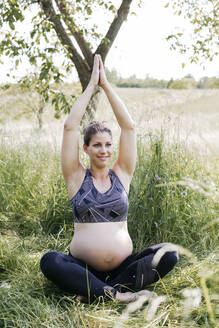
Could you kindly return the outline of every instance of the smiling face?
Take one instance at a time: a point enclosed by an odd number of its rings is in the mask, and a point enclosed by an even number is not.
[[[99,168],[103,168],[107,166],[108,166],[110,158],[111,158],[113,149],[112,144],[112,139],[109,133],[105,132],[101,132],[96,134],[92,136],[88,146],[84,144],[84,151],[89,155],[90,159],[91,166],[95,166]]]

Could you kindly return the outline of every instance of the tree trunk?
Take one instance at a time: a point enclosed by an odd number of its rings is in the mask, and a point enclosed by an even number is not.
[[[87,126],[90,122],[94,120],[95,115],[99,101],[100,96],[102,91],[100,87],[97,87],[89,102],[82,120],[82,123],[83,127]]]
[[[74,64],[78,74],[82,89],[84,91],[89,82],[93,64],[94,54],[100,54],[104,63],[107,55],[123,23],[127,18],[130,8],[130,6],[133,0],[122,0],[119,9],[118,9],[113,21],[104,37],[100,41],[99,45],[94,53],[92,53],[89,43],[85,40],[83,31],[75,24],[74,18],[68,10],[64,0],[54,0],[59,10],[60,15],[58,16],[52,0],[39,0],[43,10],[48,19],[52,24],[59,40],[68,52],[70,58]],[[97,105],[100,93],[100,90],[97,90],[91,99],[87,108],[85,118],[89,120],[93,120]],[[79,47],[84,57],[84,59],[74,45],[69,35],[73,36]],[[63,23],[64,20],[65,26]]]
[[[43,107],[40,107],[38,111],[37,112],[38,125],[39,129],[41,129],[43,124],[42,118],[43,112]]]
[[[41,129],[43,125],[43,118],[42,120],[44,110],[45,108],[45,103],[43,99],[41,100],[40,101],[39,105],[34,111],[34,112],[36,115],[38,121],[38,125],[39,129]]]

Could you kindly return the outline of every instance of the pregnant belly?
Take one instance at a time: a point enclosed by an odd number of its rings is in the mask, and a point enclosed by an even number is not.
[[[127,229],[127,222],[120,222],[112,223],[106,222],[108,223],[87,223],[77,224],[75,228],[75,232],[72,241],[70,245],[70,251],[73,256],[82,260],[91,266],[95,269],[99,271],[107,271],[111,270],[115,268],[128,256],[132,253],[133,247],[132,242]]]

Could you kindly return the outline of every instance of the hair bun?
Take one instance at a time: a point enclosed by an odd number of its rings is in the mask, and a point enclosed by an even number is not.
[[[83,129],[84,141],[85,144],[88,145],[89,145],[90,140],[92,136],[100,132],[107,132],[112,138],[112,133],[110,129],[106,127],[105,123],[107,122],[105,121],[100,122],[98,121],[91,121],[88,125],[88,126]]]
[[[101,123],[97,121],[92,121],[87,125],[90,126],[96,124],[97,124]]]

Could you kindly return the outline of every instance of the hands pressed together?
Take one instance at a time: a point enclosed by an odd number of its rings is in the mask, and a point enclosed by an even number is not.
[[[103,88],[107,85],[108,81],[106,76],[103,63],[100,55],[96,54],[94,58],[93,68],[90,80],[90,84],[95,88],[98,85]]]

